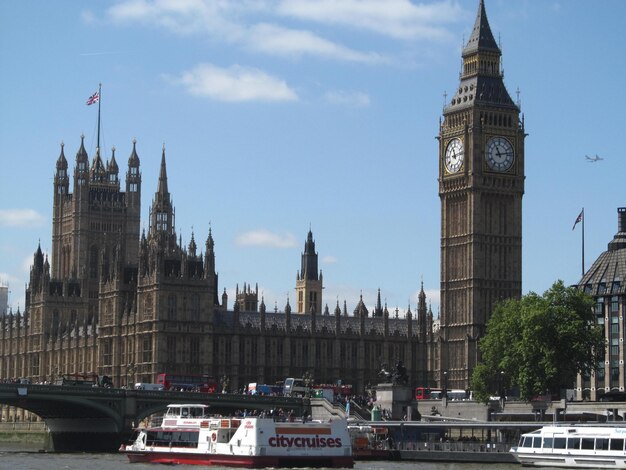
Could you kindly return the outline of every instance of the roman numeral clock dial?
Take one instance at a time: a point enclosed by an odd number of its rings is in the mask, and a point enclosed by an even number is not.
[[[506,139],[502,137],[495,137],[490,139],[487,143],[485,158],[487,165],[491,170],[499,172],[505,172],[510,169],[514,161],[514,152],[512,144]]]
[[[448,173],[453,174],[458,172],[461,168],[463,164],[464,158],[464,150],[463,145],[461,139],[455,138],[450,140],[446,148],[445,155],[445,167]]]

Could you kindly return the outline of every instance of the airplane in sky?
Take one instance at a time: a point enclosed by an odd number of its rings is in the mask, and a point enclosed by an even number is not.
[[[596,155],[591,157],[587,155],[585,155],[585,157],[587,160],[587,161],[592,163],[595,162],[602,160],[604,160],[604,158],[600,157],[596,154]]]

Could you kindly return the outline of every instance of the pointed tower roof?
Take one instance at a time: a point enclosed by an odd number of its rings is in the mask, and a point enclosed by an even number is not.
[[[210,226],[206,242],[206,247],[207,253],[212,252],[213,252],[214,248],[214,241],[212,235],[212,230]]]
[[[188,248],[188,252],[190,256],[196,256],[197,245],[196,244],[194,236],[194,232],[192,230],[191,239]]]
[[[479,50],[484,51],[491,51],[500,53],[500,50],[496,41],[495,40],[490,27],[488,21],[484,4],[484,0],[480,0],[475,23],[471,35],[463,51],[463,58],[467,55],[475,53]]]
[[[356,307],[353,312],[355,317],[368,317],[369,313],[369,312],[363,300],[362,294],[361,293],[360,298],[360,299]]]
[[[106,173],[105,167],[100,156],[100,150],[98,147],[96,150],[96,154],[93,161],[91,169],[90,176],[92,181],[104,181]]]
[[[61,151],[57,161],[56,166],[57,170],[63,169],[67,169],[68,168],[68,164],[66,158],[64,154],[64,144],[62,141],[60,145],[61,147]]]
[[[472,33],[462,53],[463,63],[459,87],[451,100],[444,110],[444,115],[469,108],[478,106],[507,108],[520,111],[512,100],[504,84],[501,66],[501,51],[493,36],[488,22],[483,0],[480,0],[476,19]]]
[[[79,162],[88,162],[88,157],[84,144],[84,134],[81,134],[81,144],[79,149],[77,152],[76,157],[76,161]]]
[[[600,255],[584,275],[578,285],[579,289],[585,289],[586,292],[592,295],[617,295],[624,292],[624,283],[626,279],[626,207],[621,207],[617,209],[618,221],[618,229],[614,237],[608,244],[607,250]]]
[[[419,291],[418,298],[419,300],[418,305],[424,304],[425,306],[426,297],[426,293],[425,295],[423,284],[423,280],[421,283],[420,293]]]
[[[168,195],[167,173],[166,169],[165,150],[165,145],[163,145],[161,164],[158,184],[157,193],[161,195]]]
[[[128,162],[129,166],[139,166],[140,161],[136,151],[136,139],[133,139],[132,144],[133,144],[133,148]]]
[[[318,269],[318,257],[315,251],[315,240],[314,242],[311,228],[309,230],[305,244],[304,251],[301,256],[301,269],[299,275],[299,279],[306,280],[319,280]]]
[[[43,269],[44,258],[43,253],[41,249],[40,242],[36,251],[34,255],[34,264],[36,268],[40,271]]]
[[[108,164],[108,171],[113,174],[117,174],[119,172],[119,168],[115,158],[115,147],[112,147],[112,156],[110,161]]]
[[[373,312],[373,316],[375,316],[379,317],[383,316],[382,301],[381,303],[380,287],[378,290],[377,296],[377,300],[375,308]]]

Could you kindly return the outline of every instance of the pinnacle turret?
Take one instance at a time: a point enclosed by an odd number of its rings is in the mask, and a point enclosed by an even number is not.
[[[76,162],[88,162],[88,157],[84,144],[84,134],[81,134],[81,144],[79,150],[77,151],[76,158]]]
[[[102,161],[100,154],[100,149],[97,147],[95,156],[91,167],[90,174],[90,178],[91,182],[98,183],[102,183],[106,182],[106,170]]]
[[[130,167],[134,167],[139,166],[140,162],[138,155],[136,151],[136,139],[133,139],[132,144],[133,144],[133,148],[131,154],[129,158],[128,164]]]
[[[157,190],[157,194],[163,197],[169,196],[167,178],[166,164],[165,155],[165,146],[163,146],[161,162],[159,178]]]
[[[59,170],[67,170],[68,166],[68,164],[66,158],[64,154],[64,144],[65,143],[61,142],[61,151],[56,164],[56,169]]]

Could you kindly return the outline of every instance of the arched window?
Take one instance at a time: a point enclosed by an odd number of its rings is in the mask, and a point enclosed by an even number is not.
[[[190,320],[193,321],[198,321],[200,318],[200,304],[199,295],[197,294],[192,294],[191,297],[190,316]]]
[[[60,315],[58,310],[54,310],[52,317],[52,335],[55,336],[58,334],[59,325],[60,321]]]
[[[89,268],[90,276],[91,279],[97,278],[98,274],[98,249],[95,245],[91,247],[90,254]]]
[[[170,320],[176,320],[177,312],[177,298],[175,294],[171,294],[168,296],[167,305],[167,319]]]

